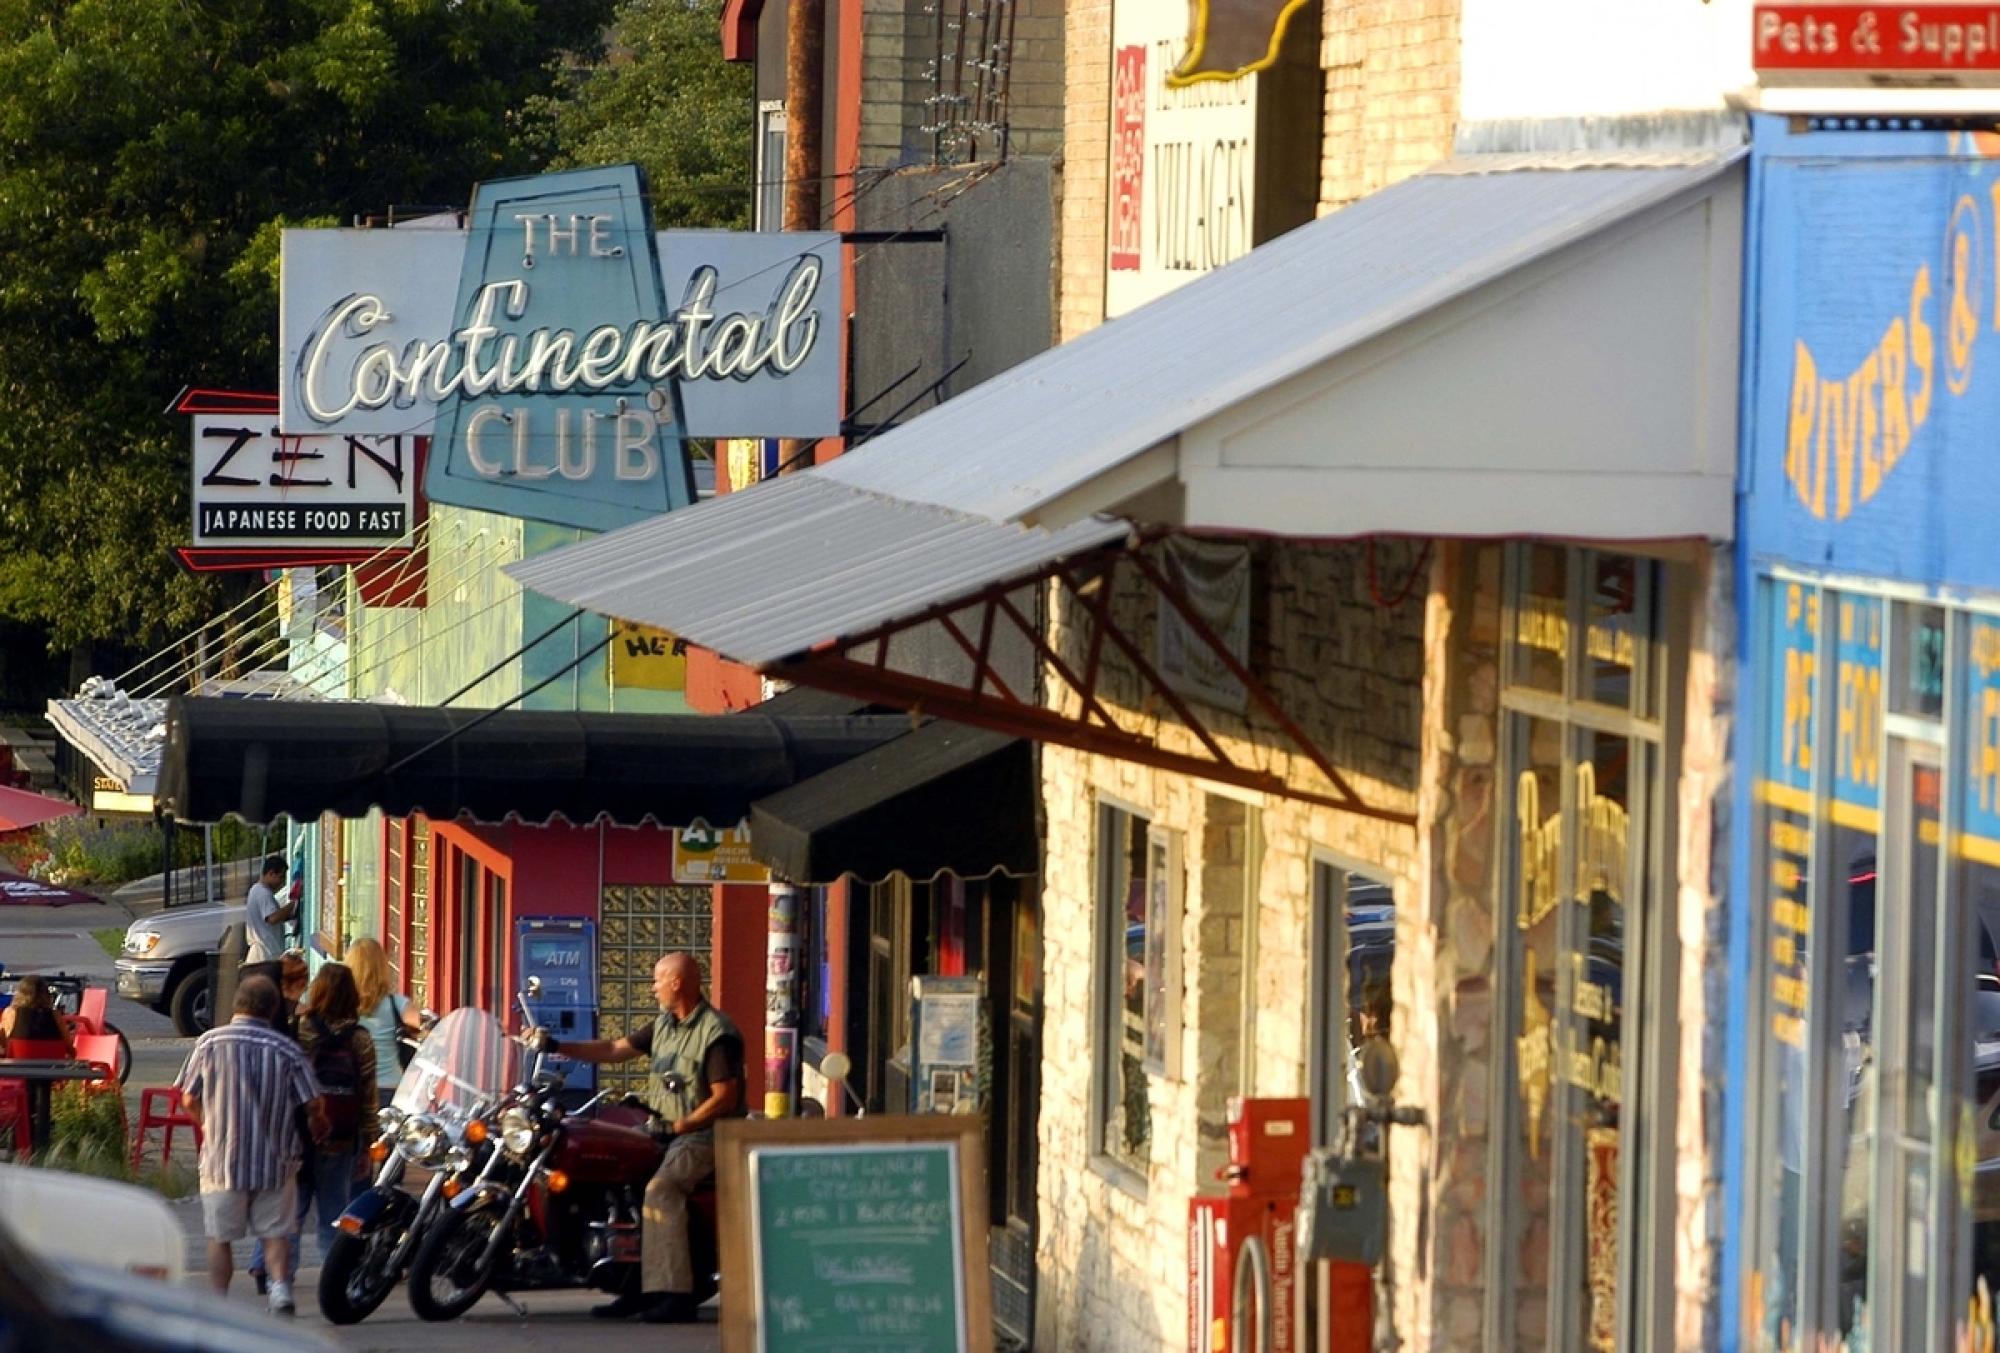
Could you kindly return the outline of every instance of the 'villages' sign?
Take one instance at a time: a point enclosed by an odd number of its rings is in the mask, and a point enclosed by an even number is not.
[[[193,418],[193,546],[198,547],[388,546],[403,537],[410,528],[417,468],[413,436],[282,436],[269,415],[205,414]]]
[[[729,435],[814,437],[838,432],[838,235],[653,230],[642,178],[634,165],[483,184],[475,194],[469,230],[289,231],[284,236],[280,423],[289,432],[394,433],[436,424],[425,492],[437,501],[586,529],[608,529],[690,503],[694,495],[684,438]]]
[[[1159,0],[1115,0],[1112,18],[1113,55],[1105,310],[1108,316],[1121,315],[1249,251],[1253,245],[1258,76],[1225,80],[1205,79],[1177,89],[1166,82],[1188,49],[1188,6]]]
[[[2000,6],[1960,3],[1912,4],[1758,3],[1753,16],[1753,64],[1764,84],[1974,85],[1994,83],[2000,76]]]

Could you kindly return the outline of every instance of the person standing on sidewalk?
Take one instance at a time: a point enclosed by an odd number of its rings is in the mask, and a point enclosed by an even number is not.
[[[358,994],[360,1024],[367,1030],[375,1048],[378,1098],[383,1102],[391,1101],[400,1082],[405,1057],[398,1039],[402,1032],[422,1033],[422,1023],[406,998],[392,990],[392,973],[382,945],[373,938],[361,937],[349,944],[345,960],[353,974]]]
[[[317,1211],[322,1256],[329,1251],[337,1234],[334,1226],[356,1193],[362,1174],[362,1134],[374,1126],[378,1104],[376,1053],[370,1033],[358,1023],[359,999],[351,970],[342,963],[323,964],[302,1001],[297,1019],[297,1036],[319,1086],[327,1123],[326,1133],[313,1144],[307,1177],[311,1184],[311,1200]]]
[[[523,1030],[523,1044],[585,1062],[618,1063],[646,1056],[651,1070],[644,1083],[644,1099],[674,1135],[662,1162],[645,1191],[642,1214],[640,1291],[592,1309],[593,1317],[616,1319],[636,1316],[649,1323],[686,1323],[696,1319],[688,1219],[688,1195],[714,1171],[713,1128],[718,1120],[745,1115],[743,1040],[730,1019],[705,1001],[698,962],[685,951],[665,954],[655,965],[652,986],[661,1010],[655,1020],[615,1040],[559,1042],[543,1028]]]
[[[279,959],[286,949],[284,927],[300,910],[297,897],[280,903],[277,893],[289,869],[283,856],[271,855],[264,860],[259,878],[250,887],[245,904],[245,964],[273,962]]]
[[[233,1020],[199,1037],[177,1082],[186,1111],[204,1131],[198,1167],[211,1288],[226,1295],[233,1272],[232,1242],[253,1235],[264,1241],[270,1264],[270,1309],[286,1316],[295,1311],[291,1285],[294,1256],[286,1238],[296,1223],[297,1174],[303,1146],[297,1126],[299,1111],[305,1109],[314,1136],[327,1129],[319,1088],[304,1054],[294,1042],[270,1026],[281,1010],[278,990],[266,978],[253,977],[238,985]]]

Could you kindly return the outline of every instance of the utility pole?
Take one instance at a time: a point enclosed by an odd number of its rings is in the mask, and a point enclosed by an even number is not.
[[[790,0],[787,14],[786,143],[783,227],[788,231],[816,231],[822,227],[822,181],[826,0]],[[790,1117],[794,1111],[793,1088],[798,1079],[798,915],[800,900],[797,889],[775,879],[768,889],[765,1112],[768,1118]],[[794,473],[811,466],[812,440],[787,440],[780,443],[779,473]]]
[[[822,229],[822,191],[826,0],[790,0],[787,15],[786,138],[783,228],[787,231],[807,232]],[[787,440],[780,443],[779,473],[793,473],[810,467],[812,440]]]

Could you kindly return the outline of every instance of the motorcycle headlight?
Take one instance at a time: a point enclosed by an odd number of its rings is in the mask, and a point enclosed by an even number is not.
[[[438,1123],[427,1115],[417,1114],[406,1119],[398,1128],[397,1147],[405,1159],[420,1165],[431,1165],[438,1159],[445,1145],[444,1133]]]
[[[402,1110],[392,1106],[385,1106],[378,1110],[377,1125],[381,1134],[394,1138],[408,1115]]]
[[[532,1150],[537,1136],[537,1126],[533,1117],[526,1109],[519,1106],[510,1106],[501,1112],[497,1121],[499,1140],[504,1150],[511,1155],[518,1157],[525,1156]]]

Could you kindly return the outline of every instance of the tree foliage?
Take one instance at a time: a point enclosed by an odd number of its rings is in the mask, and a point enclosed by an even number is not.
[[[97,640],[153,644],[212,613],[212,585],[179,573],[166,550],[188,537],[188,427],[162,411],[183,384],[270,390],[276,377],[276,243],[281,224],[348,220],[399,206],[464,204],[475,180],[534,170],[547,145],[529,133],[521,110],[584,77],[563,73],[596,60],[610,0],[0,0],[0,616],[44,625],[54,646]]]
[[[553,94],[534,103],[530,117],[531,134],[544,143],[552,168],[633,161],[645,168],[658,227],[743,228],[750,224],[753,74],[750,66],[723,62],[720,52],[721,7],[718,0],[622,0],[614,20],[611,52],[601,64],[565,68]]]

